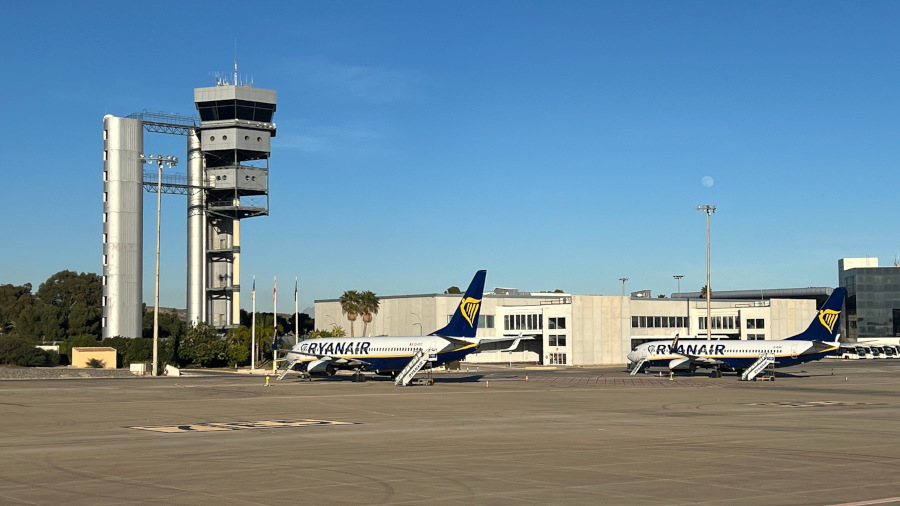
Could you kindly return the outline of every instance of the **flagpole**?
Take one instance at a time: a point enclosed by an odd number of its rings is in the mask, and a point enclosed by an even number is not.
[[[251,367],[250,374],[252,374],[255,369],[256,346],[255,331],[255,322],[256,318],[255,303],[255,275],[253,278],[253,285],[251,294],[252,304],[252,312],[251,335]]]
[[[273,338],[272,351],[273,355],[272,368],[272,373],[275,374],[277,370],[277,349],[276,345],[277,341],[277,306],[276,302],[277,286],[277,277],[273,277]]]
[[[298,294],[298,279],[299,278],[295,277],[295,291],[294,295],[295,305],[295,344],[299,342],[299,317]]]

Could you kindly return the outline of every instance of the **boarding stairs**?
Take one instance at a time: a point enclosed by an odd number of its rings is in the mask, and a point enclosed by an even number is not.
[[[287,364],[277,377],[277,381],[283,379],[289,372],[293,370],[294,365],[300,361],[300,358],[295,358],[288,361],[286,360]]]
[[[647,359],[641,359],[637,364],[633,366],[631,370],[630,375],[634,376],[635,375],[642,370],[645,365],[647,361]]]
[[[420,349],[416,353],[411,360],[397,376],[395,379],[395,385],[400,386],[407,386],[413,378],[431,358],[429,353]]]
[[[743,372],[741,379],[744,381],[749,381],[754,379],[758,375],[763,372],[766,368],[775,363],[775,358],[774,354],[768,353],[761,353],[759,359]]]

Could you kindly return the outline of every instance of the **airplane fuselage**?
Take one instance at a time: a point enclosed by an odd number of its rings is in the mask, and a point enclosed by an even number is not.
[[[475,344],[456,344],[451,341],[438,336],[408,336],[406,337],[324,338],[304,340],[293,347],[289,354],[293,358],[299,358],[299,364],[312,364],[327,356],[330,361],[336,363],[359,361],[368,364],[362,369],[383,372],[399,371],[403,369],[412,359],[417,352],[421,350],[432,356],[432,365],[436,366],[459,360],[476,350]]]
[[[817,349],[812,341],[795,340],[751,341],[721,341],[696,339],[694,340],[679,340],[673,349],[672,340],[644,343],[628,354],[628,359],[633,363],[637,363],[644,359],[649,366],[667,366],[687,357],[696,358],[692,361],[685,361],[681,367],[688,367],[691,363],[696,367],[709,367],[717,364],[725,368],[738,370],[747,368],[759,359],[762,354],[774,354],[776,367],[783,367],[821,359],[826,355],[828,350]]]

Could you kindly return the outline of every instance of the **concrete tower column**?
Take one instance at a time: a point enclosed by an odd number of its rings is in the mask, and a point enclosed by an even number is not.
[[[106,114],[103,119],[104,124],[103,258],[102,336],[106,338],[119,336],[133,338],[142,337],[142,270],[143,204],[143,163],[141,159],[143,148],[143,124],[141,120],[121,118]]]
[[[207,241],[206,240],[206,226],[205,177],[199,132],[192,128],[187,137],[188,166],[187,171],[188,180],[187,225],[187,319],[189,324],[195,325],[199,322],[205,321],[205,296],[206,278],[205,274]]]

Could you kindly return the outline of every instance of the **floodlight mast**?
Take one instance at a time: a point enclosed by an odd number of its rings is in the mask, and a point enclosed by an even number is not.
[[[159,289],[160,267],[160,228],[161,206],[162,182],[162,174],[163,166],[174,167],[178,161],[178,157],[147,154],[149,155],[140,155],[142,162],[147,164],[156,163],[158,168],[157,181],[157,201],[156,238],[154,296],[153,346],[152,361],[152,376],[158,376],[158,345],[159,325],[158,321],[159,309]]]
[[[716,205],[697,205],[697,212],[706,212],[706,298],[707,316],[706,321],[707,339],[711,341],[711,317],[710,302],[711,298],[710,275],[710,215],[716,211]]]

